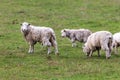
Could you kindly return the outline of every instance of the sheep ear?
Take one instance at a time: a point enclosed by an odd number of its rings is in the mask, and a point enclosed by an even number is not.
[[[65,28],[63,31],[66,32]]]
[[[30,26],[30,24],[27,25]]]

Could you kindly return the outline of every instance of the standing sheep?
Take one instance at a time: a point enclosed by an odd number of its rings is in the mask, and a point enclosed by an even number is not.
[[[113,40],[112,47],[116,48],[115,49],[115,54],[118,54],[118,48],[120,45],[120,32],[116,33],[113,35]]]
[[[58,50],[57,45],[55,34],[53,30],[54,29],[52,29],[48,27],[38,27],[28,24],[30,23],[24,22],[21,24],[21,32],[23,33],[24,37],[29,44],[30,46],[29,45],[29,49],[28,53],[33,53],[34,51],[34,46],[37,42],[42,43],[43,46],[47,46],[48,47],[48,51],[47,53],[48,55],[51,51],[50,48],[52,45],[55,49],[55,54],[58,54]]]
[[[86,29],[64,29],[62,30],[61,31],[61,36],[63,37],[67,37],[71,40],[72,44],[72,47],[76,46],[76,45],[75,41],[84,42],[84,44],[87,40],[88,36],[92,34],[92,32],[90,30]]]
[[[87,56],[91,57],[93,52],[96,50],[98,51],[98,56],[100,56],[100,54],[99,50],[102,49],[106,52],[106,59],[110,57],[111,55],[112,46],[112,42],[113,38],[112,33],[111,33],[107,31],[99,31],[97,32],[96,32],[92,34],[89,36],[87,41],[84,45],[83,50],[83,52],[87,54]]]

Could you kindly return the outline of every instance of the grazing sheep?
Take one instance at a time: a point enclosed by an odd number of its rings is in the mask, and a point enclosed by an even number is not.
[[[71,40],[72,44],[72,47],[76,46],[76,45],[75,41],[84,42],[84,44],[87,40],[88,36],[92,34],[92,32],[90,30],[86,29],[64,29],[62,30],[61,31],[61,36],[63,37],[67,37]]]
[[[102,49],[106,52],[106,59],[110,57],[111,55],[112,46],[112,42],[113,38],[112,33],[111,33],[107,31],[99,31],[94,33],[89,36],[87,41],[84,45],[83,50],[84,54],[85,52],[87,56],[91,57],[93,52],[96,50],[98,51],[98,56],[100,56],[100,54],[99,50]]]
[[[58,50],[57,45],[55,34],[53,30],[54,29],[52,29],[48,27],[38,27],[28,24],[30,23],[24,22],[21,24],[21,32],[23,33],[24,37],[29,44],[30,46],[29,45],[29,49],[28,53],[33,53],[34,51],[34,46],[37,42],[42,43],[43,46],[47,46],[48,48],[48,53],[47,53],[48,55],[51,51],[50,48],[52,45],[55,49],[55,54],[58,54]]]
[[[116,32],[113,36],[113,38],[112,49],[114,46],[115,50],[115,54],[118,54],[118,48],[120,45],[120,32],[117,33]]]

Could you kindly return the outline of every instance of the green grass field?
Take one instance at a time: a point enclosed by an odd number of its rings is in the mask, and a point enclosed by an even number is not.
[[[89,29],[94,32],[97,31],[101,30],[105,30],[109,31],[113,33],[118,32],[120,31],[120,0],[0,0],[0,80],[108,80],[106,79],[113,80],[120,80],[120,54],[117,55],[113,54],[112,55],[110,59],[106,60],[104,51],[101,51],[101,57],[97,57],[97,53],[95,52],[91,58],[87,58],[83,52],[82,51],[82,43],[77,42],[78,46],[79,47],[73,48],[71,46],[71,42],[66,38],[61,38],[60,33],[61,30],[65,28],[85,28]],[[29,54],[27,53],[29,45],[25,41],[20,31],[20,24],[25,21],[37,26],[46,26],[50,27],[54,29],[56,34],[58,45],[60,55],[59,57],[54,55],[54,52],[50,53],[51,59],[47,58],[46,56],[47,52],[46,48],[43,47],[39,44],[36,45],[34,54]]]

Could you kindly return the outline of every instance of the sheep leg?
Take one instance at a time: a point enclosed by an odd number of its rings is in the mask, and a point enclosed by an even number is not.
[[[43,45],[48,47],[48,53],[47,54],[49,55],[51,51],[50,46],[51,48],[51,44],[48,38],[43,38],[43,42],[42,43]]]
[[[116,48],[116,47],[115,45],[114,51],[115,55],[117,53]]]
[[[59,54],[57,45],[56,41],[54,41],[54,45],[53,45],[55,49],[55,54],[58,55]]]
[[[93,53],[93,51],[90,51],[89,57],[91,57]]]
[[[109,50],[108,46],[106,46],[102,49],[104,49],[106,54],[106,59],[109,59],[111,55],[110,52],[110,48]]]
[[[48,38],[44,37],[42,41],[43,46],[49,46],[50,48],[51,44]]]
[[[109,46],[109,53],[111,57],[112,50],[112,46]]]
[[[50,41],[55,50],[55,54],[58,55],[59,54],[57,44],[56,39],[55,41],[52,37],[50,40]]]
[[[108,44],[109,52],[109,56],[111,56],[112,49],[113,47],[112,42]]]
[[[76,47],[76,43],[74,42],[72,42],[72,47]]]
[[[118,47],[116,47],[116,54],[118,54]]]
[[[48,51],[47,55],[49,55],[51,51],[50,47],[48,45]]]
[[[110,52],[110,47],[109,49],[110,44],[109,46],[107,38],[102,44],[101,48],[105,51],[106,55],[106,59],[109,59],[111,55]]]
[[[33,53],[34,51],[34,45],[32,44],[30,44],[28,53]]]
[[[100,50],[98,48],[97,52],[98,50],[98,57],[100,57]]]
[[[116,45],[115,48],[115,54],[118,54],[118,49]]]
[[[72,47],[76,47],[75,39],[71,39],[72,45]]]
[[[87,42],[87,38],[86,36],[83,40],[84,43]]]
[[[58,55],[59,55],[58,49],[56,45],[55,47],[55,54]]]
[[[109,59],[111,55],[110,54],[109,50],[106,50],[106,59]]]

